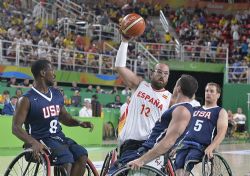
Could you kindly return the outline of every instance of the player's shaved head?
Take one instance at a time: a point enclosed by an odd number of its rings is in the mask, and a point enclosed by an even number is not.
[[[31,71],[35,79],[36,78],[40,76],[40,71],[46,69],[51,63],[50,61],[46,60],[38,60],[34,62],[31,67]]]

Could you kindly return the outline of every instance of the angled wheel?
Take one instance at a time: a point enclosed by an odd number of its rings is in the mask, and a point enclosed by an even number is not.
[[[116,151],[115,149],[111,151],[106,155],[101,171],[100,176],[106,176],[106,174],[108,173],[110,166],[115,162],[117,155],[116,157],[117,153],[116,155]]]
[[[86,166],[86,170],[84,176],[99,176],[98,172],[95,167],[93,163],[92,164],[91,160],[88,159],[87,162]]]
[[[116,171],[111,175],[113,176],[139,176],[137,175],[144,176],[167,176],[164,173],[150,166],[146,166],[148,165],[142,167],[138,170],[131,170],[131,168],[127,166],[121,168]]]
[[[110,167],[110,163],[112,156],[112,151],[108,153],[105,158],[101,171],[100,176],[105,176],[107,174]]]
[[[54,176],[67,176],[67,171],[63,168],[59,166],[54,166]]]
[[[168,175],[166,176],[175,176],[175,173],[173,161],[172,162],[171,158],[168,157],[164,159],[166,160],[166,161],[164,173]]]
[[[224,158],[220,155],[218,153],[214,153],[212,159],[208,159],[207,156],[204,156],[202,162],[202,175],[205,176],[232,176],[232,172],[228,164]]]
[[[50,176],[50,162],[48,157],[46,154],[42,155],[40,155],[38,159],[35,159],[32,154],[32,150],[31,149],[27,149],[14,158],[8,167],[4,175],[5,176],[21,176],[19,175],[26,176],[35,176],[33,175],[40,176]]]

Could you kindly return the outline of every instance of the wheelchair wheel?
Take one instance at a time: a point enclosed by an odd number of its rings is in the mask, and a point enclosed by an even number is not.
[[[164,173],[150,166],[149,166],[146,165],[142,167],[138,170],[131,170],[131,168],[127,166],[121,168],[116,171],[111,175],[113,176],[134,176],[132,175],[136,176],[140,175],[141,176],[167,176]]]
[[[101,171],[100,176],[105,176],[107,174],[110,167],[110,164],[112,156],[112,151],[111,151],[106,155]]]
[[[232,172],[228,164],[224,158],[220,155],[218,153],[214,153],[212,159],[208,159],[206,155],[203,157],[202,164],[202,175],[205,176],[232,176]]]
[[[111,151],[106,155],[101,171],[100,176],[106,176],[107,172],[108,174],[109,169],[111,166],[115,161],[117,156],[116,151],[116,149],[115,149]]]
[[[168,175],[166,176],[175,176],[174,165],[172,160],[170,160],[172,159],[168,157],[164,159],[166,160],[165,166],[164,170],[165,169],[163,172],[166,174]]]
[[[67,176],[67,171],[63,168],[62,168],[59,166],[54,166],[54,176]]]
[[[95,167],[93,163],[88,159],[87,161],[86,168],[84,176],[99,176],[99,174]]]
[[[42,155],[40,155],[38,159],[35,159],[33,156],[32,150],[31,149],[27,149],[14,158],[8,167],[4,175],[5,176],[10,176],[8,175],[15,176],[21,176],[19,175],[26,176],[35,176],[33,175],[40,176],[50,176],[50,162],[48,157],[46,154]]]

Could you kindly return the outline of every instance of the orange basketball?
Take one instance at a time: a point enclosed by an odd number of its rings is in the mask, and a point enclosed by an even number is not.
[[[145,29],[145,22],[143,18],[139,15],[135,13],[131,13],[131,14],[126,15],[122,20],[120,24],[121,26],[121,30],[124,35],[128,37],[137,37],[143,34],[143,33]]]

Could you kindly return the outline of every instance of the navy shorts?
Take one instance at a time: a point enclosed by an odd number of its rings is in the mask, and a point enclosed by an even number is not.
[[[202,161],[202,157],[204,156],[204,151],[203,149],[192,146],[184,145],[186,146],[182,148],[177,151],[175,163],[174,163],[176,171],[178,169],[184,169],[184,167],[186,167],[186,171],[192,172],[190,171],[193,169],[194,165]],[[184,165],[187,164],[186,166]]]
[[[44,142],[46,146],[50,148],[51,154],[50,158],[51,157],[53,164],[58,165],[62,165],[68,163],[74,163],[80,157],[86,155],[84,156],[88,156],[88,154],[87,150],[83,147],[79,145],[73,140],[64,136],[60,136],[62,135],[58,136],[50,137],[42,139],[40,139]]]

